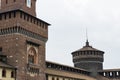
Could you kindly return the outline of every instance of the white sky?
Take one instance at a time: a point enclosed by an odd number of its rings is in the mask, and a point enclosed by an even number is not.
[[[86,37],[86,26],[88,29],[88,33],[90,45],[91,45],[95,48],[102,50],[105,52],[105,57],[104,68],[120,68],[120,43],[120,0],[37,0],[37,17],[51,24],[51,26],[49,26],[49,38],[46,46],[47,48],[46,52],[46,56],[47,60],[56,62],[64,64],[73,66],[71,52],[72,52],[83,47],[85,45]]]

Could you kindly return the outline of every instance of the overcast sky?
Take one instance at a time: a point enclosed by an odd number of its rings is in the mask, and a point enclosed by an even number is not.
[[[90,45],[91,45],[95,48],[96,48],[105,52],[105,56],[104,68],[120,68],[120,0],[37,0],[37,17],[51,24],[51,26],[49,26],[49,38],[46,47],[47,47],[46,52],[46,58],[47,60],[56,62],[68,65],[73,66],[71,52],[72,52],[83,47],[85,45],[86,37],[86,26],[88,30],[88,34]]]

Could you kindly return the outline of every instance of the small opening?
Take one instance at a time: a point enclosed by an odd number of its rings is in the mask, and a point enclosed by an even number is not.
[[[24,13],[24,20],[26,20],[26,15]]]
[[[13,0],[13,2],[16,2],[16,0]]]
[[[6,5],[8,2],[8,0],[6,0]]]
[[[15,19],[16,15],[16,13],[15,11],[13,16],[14,16]]]
[[[0,47],[0,52],[2,52],[2,47]]]
[[[22,18],[22,12],[20,12],[20,18]]]
[[[4,18],[6,21],[6,15],[5,13]]]
[[[11,73],[11,78],[14,78],[15,76],[15,72],[13,70]]]
[[[11,13],[9,13],[9,18],[11,18]]]
[[[52,80],[54,80],[54,77],[52,77]]]
[[[29,16],[27,16],[27,21],[29,21]]]
[[[0,15],[0,20],[2,20],[2,15]]]
[[[2,77],[6,77],[6,70],[4,68],[2,71]]]
[[[59,80],[59,78],[56,79]]]

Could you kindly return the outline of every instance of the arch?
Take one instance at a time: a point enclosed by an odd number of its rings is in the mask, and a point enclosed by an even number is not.
[[[37,62],[37,53],[34,47],[31,47],[28,51],[28,63],[33,64],[37,64],[38,60]]]

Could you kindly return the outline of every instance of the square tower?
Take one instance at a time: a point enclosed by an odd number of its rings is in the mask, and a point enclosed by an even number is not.
[[[45,80],[45,50],[46,42],[48,38],[48,28],[49,24],[46,22],[37,18],[36,15],[35,8],[36,0],[0,0],[0,48],[2,49],[2,53],[5,55],[7,55],[7,60],[8,58],[7,64],[11,65],[17,68],[17,72],[16,77],[17,80]]]

